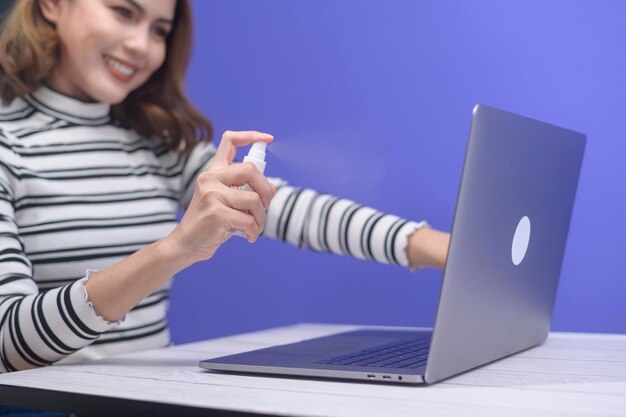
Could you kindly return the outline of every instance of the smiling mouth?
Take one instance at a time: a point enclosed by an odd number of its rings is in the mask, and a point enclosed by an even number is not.
[[[137,67],[121,61],[111,57],[105,54],[104,58],[108,71],[114,76],[122,81],[127,82],[131,80],[133,76],[137,73],[138,69]]]

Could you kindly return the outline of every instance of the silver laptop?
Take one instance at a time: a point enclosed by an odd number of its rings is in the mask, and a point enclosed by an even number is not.
[[[410,384],[433,383],[540,344],[547,339],[586,140],[583,134],[486,106],[478,104],[474,109],[448,254],[434,328],[428,331],[364,329],[202,361],[198,365],[209,370],[261,374],[273,374]]]

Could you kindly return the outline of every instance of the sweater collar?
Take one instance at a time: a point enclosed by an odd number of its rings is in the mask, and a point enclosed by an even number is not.
[[[100,102],[85,102],[63,94],[45,86],[41,86],[40,88],[26,96],[27,101],[41,111],[53,116],[64,119],[77,119],[82,121],[95,122],[103,122],[109,119],[109,115],[111,106],[109,104]]]

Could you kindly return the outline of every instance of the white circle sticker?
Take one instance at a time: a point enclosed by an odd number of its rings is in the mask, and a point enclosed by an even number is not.
[[[526,254],[530,240],[531,226],[529,218],[525,215],[519,222],[515,231],[512,244],[512,260],[515,266],[520,264],[524,258]]]

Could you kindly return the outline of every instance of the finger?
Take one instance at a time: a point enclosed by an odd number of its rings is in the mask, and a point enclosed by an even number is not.
[[[235,209],[226,209],[228,210],[224,219],[226,226],[230,232],[234,234],[240,232],[244,234],[249,242],[252,243],[256,241],[262,230],[257,223],[253,216],[251,215]]]
[[[266,220],[266,213],[264,207],[258,194],[254,192],[247,191],[231,188],[226,191],[226,196],[227,204],[232,208],[249,214],[253,216],[258,226],[263,230]]]
[[[221,168],[232,163],[236,154],[238,147],[246,146],[258,141],[269,143],[274,139],[272,135],[256,131],[226,131],[223,135],[215,155],[210,165],[211,168]]]
[[[216,172],[217,178],[220,182],[227,186],[233,186],[238,187],[247,184],[252,188],[254,192],[258,194],[262,201],[263,207],[267,208],[273,196],[273,187],[269,180],[258,170],[254,164],[247,162],[246,163],[236,164],[227,166]]]

